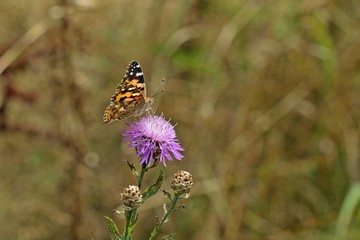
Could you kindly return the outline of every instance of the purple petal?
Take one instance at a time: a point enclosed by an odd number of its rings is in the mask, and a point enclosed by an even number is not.
[[[184,150],[178,142],[174,128],[169,121],[167,121],[161,116],[150,115],[142,118],[138,121],[132,124],[128,123],[125,124],[131,128],[123,132],[124,140],[129,142],[129,147],[137,147],[137,153],[136,155],[140,157],[140,164],[145,163],[150,166],[154,160],[155,151],[160,150],[160,160],[165,167],[166,165],[166,161],[172,161],[174,157],[177,160],[181,160],[184,156],[179,152]]]

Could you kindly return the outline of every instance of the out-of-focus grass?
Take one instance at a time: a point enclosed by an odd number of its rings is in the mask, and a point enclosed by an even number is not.
[[[347,232],[350,227],[353,215],[354,214],[360,200],[360,186],[358,182],[356,182],[356,183],[352,185],[349,192],[344,200],[344,202],[342,206],[338,217],[336,229],[336,234],[337,239],[346,239]]]
[[[134,159],[133,154],[121,140],[120,131],[126,127],[122,122],[102,125],[102,114],[128,63],[135,58],[142,64],[150,94],[166,76],[165,93],[156,97],[156,107],[175,123],[179,139],[186,150],[184,162],[171,164],[166,170],[168,176],[179,169],[189,170],[194,176],[195,185],[185,210],[177,212],[166,225],[164,232],[176,232],[176,239],[358,239],[358,198],[352,198],[351,211],[347,210],[351,189],[360,179],[359,149],[360,85],[360,34],[359,19],[360,5],[353,1],[209,1],[108,1],[39,1],[30,3],[23,1],[1,1],[0,6],[0,48],[2,57],[10,50],[21,52],[16,61],[10,61],[1,79],[1,106],[7,105],[1,116],[7,122],[0,135],[0,236],[4,239],[109,239],[103,215],[111,215],[111,210],[118,206],[121,189],[135,181],[122,161]],[[145,239],[156,221],[155,214],[161,215],[163,197],[159,195],[147,208],[140,209],[141,228],[136,230],[137,239]],[[40,22],[46,22],[44,33],[23,49],[13,44]],[[120,225],[124,222],[117,218]]]

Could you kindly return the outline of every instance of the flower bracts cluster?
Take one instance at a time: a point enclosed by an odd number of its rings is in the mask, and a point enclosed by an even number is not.
[[[130,185],[129,187],[125,188],[123,193],[121,195],[121,199],[127,210],[129,210],[137,208],[142,203],[143,199],[139,187],[134,185]]]
[[[181,170],[174,174],[174,175],[173,179],[171,183],[171,187],[175,192],[175,193],[179,195],[184,194],[189,194],[190,191],[193,185],[193,180],[192,176],[189,172]]]

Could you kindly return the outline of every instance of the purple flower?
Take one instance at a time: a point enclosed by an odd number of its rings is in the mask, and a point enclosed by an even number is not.
[[[179,152],[184,150],[180,145],[176,137],[174,126],[170,124],[170,122],[165,120],[163,116],[150,115],[142,118],[138,121],[132,124],[126,123],[131,129],[124,132],[125,140],[129,141],[129,147],[136,147],[137,154],[140,158],[140,164],[145,164],[148,166],[159,161],[165,166],[167,165],[165,160],[172,161],[174,157],[177,160],[181,160],[184,156]]]

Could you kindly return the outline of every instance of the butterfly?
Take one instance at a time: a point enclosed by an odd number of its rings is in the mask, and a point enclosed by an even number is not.
[[[154,98],[146,96],[146,87],[143,72],[140,65],[137,61],[132,61],[127,68],[126,72],[123,78],[117,86],[115,92],[115,94],[111,97],[109,106],[105,110],[103,117],[103,122],[107,124],[116,120],[120,120],[134,116],[139,116],[148,110],[154,101]]]

